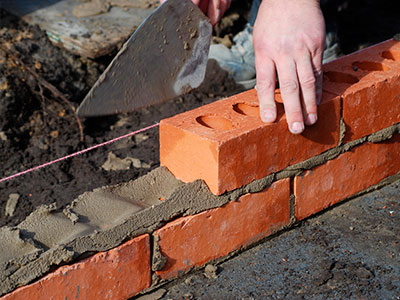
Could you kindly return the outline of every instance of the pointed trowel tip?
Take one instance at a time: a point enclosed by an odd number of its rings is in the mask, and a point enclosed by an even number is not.
[[[77,116],[81,118],[91,117],[102,116],[100,115],[105,115],[104,112],[102,113],[97,110],[95,105],[93,105],[92,100],[87,97],[86,97],[79,106],[76,111]]]
[[[110,115],[137,110],[146,107],[164,102],[182,94],[186,93],[200,85],[204,78],[208,59],[208,54],[212,31],[212,27],[206,16],[189,0],[168,0],[151,14],[139,27],[117,54],[89,92],[77,110],[77,116],[82,117],[90,117]]]
[[[81,117],[85,118],[83,117],[89,117],[90,115],[90,114],[87,109],[87,105],[85,105],[85,100],[87,99],[83,100],[81,104],[79,106],[76,111],[77,116],[83,118]]]

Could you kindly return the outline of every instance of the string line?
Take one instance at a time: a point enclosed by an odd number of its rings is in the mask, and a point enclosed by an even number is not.
[[[159,126],[159,122],[149,126],[135,131],[118,137],[108,141],[98,144],[82,150],[76,152],[65,156],[54,160],[31,168],[14,174],[4,178],[0,179],[0,183],[4,182],[23,175],[48,166],[56,163],[82,154],[97,148],[113,143],[117,141],[131,136],[148,130],[153,128]]]

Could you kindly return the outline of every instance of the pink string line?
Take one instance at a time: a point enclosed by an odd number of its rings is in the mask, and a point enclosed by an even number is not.
[[[60,158],[54,160],[34,167],[15,174],[4,178],[0,180],[0,183],[23,175],[48,166],[53,164],[73,157],[103,146],[113,143],[117,141],[148,130],[153,128],[159,126],[159,123],[157,123],[138,130],[124,135],[105,142],[90,147],[79,151]]]

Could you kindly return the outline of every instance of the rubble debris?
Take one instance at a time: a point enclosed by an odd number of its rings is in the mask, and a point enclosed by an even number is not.
[[[5,211],[5,216],[9,216],[11,217],[13,216],[20,197],[21,196],[17,193],[11,193],[9,196],[8,200],[6,204]]]

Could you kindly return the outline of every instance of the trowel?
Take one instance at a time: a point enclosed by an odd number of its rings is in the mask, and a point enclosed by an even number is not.
[[[78,116],[86,117],[107,115],[136,110],[140,108],[163,102],[186,93],[200,85],[204,79],[208,58],[212,27],[207,17],[189,0],[168,0],[158,7],[139,27],[124,45],[86,96],[77,111]]]

